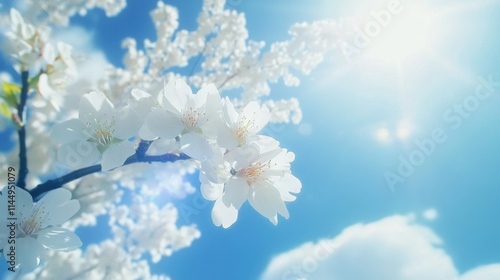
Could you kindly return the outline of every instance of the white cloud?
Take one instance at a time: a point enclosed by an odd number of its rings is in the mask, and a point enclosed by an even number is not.
[[[93,32],[77,26],[71,26],[69,27],[55,31],[53,36],[54,42],[61,41],[70,44],[73,48],[74,55],[76,56],[76,60],[79,73],[80,79],[93,86],[100,78],[104,77],[105,71],[109,64],[104,53],[95,47],[94,42],[94,36]],[[78,84],[81,81],[77,81]]]
[[[480,267],[470,271],[461,276],[460,280],[496,280],[500,279],[500,264],[492,264],[494,265],[489,265]]]
[[[260,280],[286,280],[290,279],[327,280],[356,280],[360,279],[387,280],[478,280],[500,279],[500,265],[494,265],[480,268],[465,274],[460,278],[451,258],[440,246],[443,242],[430,228],[416,223],[414,215],[401,216],[397,214],[369,224],[356,224],[347,228],[335,238],[322,240],[316,243],[309,242],[273,258],[262,275]],[[437,213],[434,209],[435,214],[428,211],[428,215],[437,217]]]
[[[54,29],[52,37],[52,43],[57,43],[55,42],[61,41],[69,44],[73,46],[76,50],[85,51],[95,50],[93,42],[94,34],[90,31],[78,26],[71,26],[59,29]]]

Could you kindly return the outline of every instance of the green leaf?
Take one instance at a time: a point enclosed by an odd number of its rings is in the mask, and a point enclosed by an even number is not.
[[[11,117],[10,109],[9,109],[8,105],[4,103],[0,103],[0,113],[6,117],[6,118],[10,119]]]
[[[2,93],[0,96],[6,103],[12,107],[17,107],[18,103],[18,96],[19,96],[21,92],[21,88],[19,85],[11,83],[5,82],[4,82],[1,87]]]

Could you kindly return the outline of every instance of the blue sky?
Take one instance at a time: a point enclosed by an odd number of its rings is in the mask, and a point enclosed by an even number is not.
[[[500,23],[500,1],[460,1],[438,0],[426,7],[425,15],[433,14],[432,25],[423,36],[424,47],[398,63],[389,59],[386,53],[377,50],[400,44],[395,28],[408,16],[403,12],[393,18],[397,26],[390,26],[349,62],[341,53],[333,53],[296,89],[274,84],[271,96],[293,96],[300,100],[304,116],[302,125],[279,127],[272,132],[282,145],[297,154],[291,170],[302,182],[303,188],[296,201],[288,205],[291,217],[274,226],[245,204],[237,221],[230,229],[215,228],[210,217],[211,205],[190,219],[199,225],[202,235],[193,245],[152,266],[153,272],[164,272],[174,279],[258,279],[274,256],[307,242],[337,236],[345,228],[357,223],[369,223],[395,214],[420,213],[432,207],[439,213],[435,221],[419,219],[445,241],[442,247],[451,257],[457,270],[462,273],[482,265],[500,262],[500,228],[497,214],[500,210],[500,183],[498,168],[500,164],[500,113],[500,87],[488,99],[480,101],[477,108],[454,130],[452,122],[443,118],[444,114],[470,99],[479,85],[478,76],[500,81],[500,38],[498,34]],[[337,1],[284,1],[244,0],[233,8],[246,14],[250,39],[269,41],[286,40],[288,27],[295,22],[354,16],[366,20],[370,18],[370,12],[385,7],[384,1]],[[130,0],[126,9],[116,18],[106,18],[102,11],[93,11],[85,18],[74,17],[72,23],[94,32],[95,46],[103,50],[110,62],[120,66],[123,53],[120,47],[121,40],[127,36],[135,37],[139,43],[146,38],[154,38],[154,29],[148,13],[156,6],[156,1]],[[414,172],[391,191],[384,177],[385,172],[396,173],[402,157],[407,159],[418,148],[415,143],[431,138],[435,129],[440,129],[446,137]],[[165,1],[179,8],[181,28],[194,29],[201,1],[179,1]],[[83,240],[96,240],[91,231],[86,231]],[[188,197],[178,205],[189,205],[192,198]],[[311,134],[299,133],[310,128]]]

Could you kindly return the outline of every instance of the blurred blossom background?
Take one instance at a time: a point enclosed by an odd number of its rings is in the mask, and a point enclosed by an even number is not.
[[[32,170],[38,170],[41,175],[28,177],[31,186],[66,173],[68,169],[42,159],[54,157],[49,132],[52,124],[75,115],[79,97],[93,88],[101,90],[116,104],[124,103],[132,85],[147,88],[156,76],[181,75],[194,88],[213,80],[224,95],[243,103],[255,99],[271,108],[271,122],[263,131],[296,155],[291,171],[303,184],[295,202],[287,203],[290,219],[280,218],[277,227],[251,209],[248,202],[241,208],[237,222],[228,229],[214,226],[211,217],[212,203],[201,198],[197,166],[190,161],[167,164],[139,164],[96,175],[66,186],[81,203],[80,213],[64,225],[74,230],[84,243],[80,251],[50,254],[45,263],[32,273],[14,279],[173,279],[287,279],[348,280],[371,279],[398,280],[477,280],[500,279],[500,222],[497,215],[500,210],[500,112],[500,0],[438,0],[432,1],[390,0],[362,1],[236,0],[92,1],[6,1],[2,1],[0,13],[5,22],[11,7],[17,7],[28,22],[52,25],[51,41],[71,44],[79,76],[70,82],[61,104],[61,116],[35,104],[27,113],[34,119],[29,130],[42,136],[30,142]],[[12,124],[2,116],[0,128],[2,174],[17,161],[16,132]],[[21,82],[9,56],[4,53],[0,59],[0,81]],[[211,22],[218,22],[215,34],[197,37],[185,35],[201,27],[212,28]],[[13,277],[1,261],[2,278]],[[146,57],[154,57],[163,64],[146,63]],[[216,39],[208,45],[195,41]],[[172,41],[161,40],[174,34]],[[187,33],[173,33],[178,28]]]

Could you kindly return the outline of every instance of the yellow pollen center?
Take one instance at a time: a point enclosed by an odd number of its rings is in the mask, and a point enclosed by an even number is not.
[[[18,227],[21,232],[26,236],[33,234],[39,231],[41,228],[43,222],[50,219],[48,215],[45,211],[45,208],[42,204],[42,206],[34,208],[33,208],[29,218],[25,219],[21,222],[19,223]]]
[[[115,120],[113,115],[109,120],[105,113],[103,120],[98,120],[91,115],[87,116],[87,120],[85,126],[84,133],[88,135],[91,139],[93,141],[97,143],[102,146],[107,146],[113,142],[115,129],[114,128],[115,124]]]
[[[255,120],[250,120],[246,117],[242,117],[242,118],[238,123],[238,125],[234,132],[234,133],[236,137],[240,142],[244,140],[249,133],[250,132],[257,129],[258,128],[255,124]]]
[[[183,114],[183,122],[186,127],[190,130],[194,129],[198,124],[198,122],[200,118],[205,116],[205,112],[201,112],[197,110],[193,109],[193,107],[189,107],[189,109],[186,109]]]

